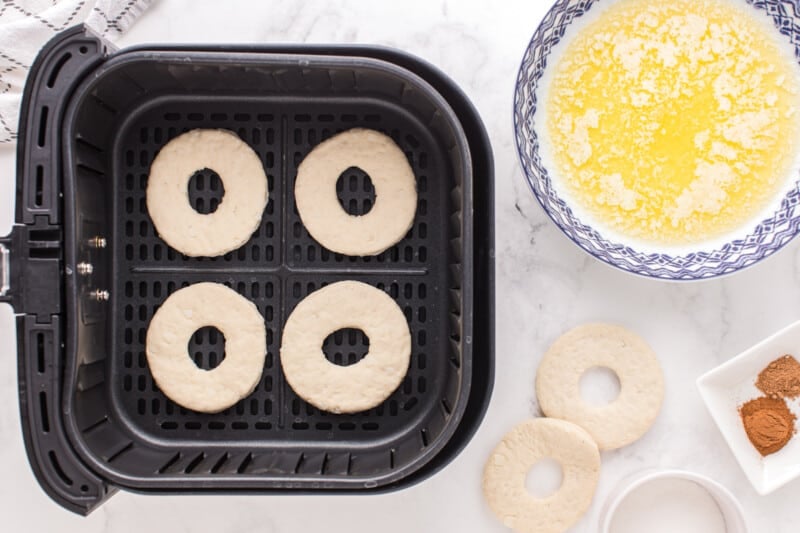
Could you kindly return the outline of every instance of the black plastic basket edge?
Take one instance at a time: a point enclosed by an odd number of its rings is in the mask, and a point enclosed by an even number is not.
[[[468,396],[467,413],[453,436],[433,458],[430,463],[405,479],[367,490],[372,493],[391,491],[418,482],[444,467],[464,447],[476,430],[485,412],[493,385],[494,367],[494,313],[493,202],[493,168],[491,158],[491,150],[485,130],[473,106],[455,84],[434,67],[407,54],[380,47],[342,46],[284,46],[237,47],[238,51],[327,55],[357,55],[386,60],[418,73],[437,88],[457,110],[457,114],[465,123],[472,153],[481,155],[473,170],[475,176],[484,176],[485,180],[476,180],[475,189],[482,191],[477,197],[484,201],[474,205],[477,219],[485,222],[475,232],[475,260],[474,285],[482,290],[476,291],[474,308],[475,324],[483,327],[484,335],[473,334],[476,352],[484,354],[476,365],[481,370],[472,376],[472,383],[481,380],[481,386],[476,386]],[[20,393],[23,429],[30,460],[38,479],[47,492],[63,505],[73,511],[86,514],[114,491],[80,462],[67,442],[60,451],[71,473],[76,470],[85,477],[73,482],[89,481],[93,493],[66,497],[52,487],[59,482],[43,471],[41,457],[33,453],[42,437],[34,432],[35,418],[26,399],[30,396],[22,370],[31,363],[25,352],[30,352],[32,348],[23,346],[24,335],[19,335]],[[42,55],[62,40],[75,37],[97,43],[100,54],[94,61],[101,61],[105,53],[102,42],[80,26],[62,33],[43,50]],[[1,298],[20,308],[29,309],[26,305],[33,297],[15,284],[13,291]],[[28,236],[17,226],[13,235],[0,241],[16,250],[22,249],[11,241],[24,241],[25,247],[36,247],[43,244],[20,238]],[[27,86],[22,118],[20,153],[24,151],[24,140],[25,125],[33,121],[25,112],[29,106],[33,83]],[[23,191],[25,174],[20,161],[18,171],[18,195]],[[24,220],[24,203],[17,198],[17,221]],[[11,270],[13,278],[23,269],[14,256]],[[198,47],[163,47],[170,50],[198,50]],[[37,61],[32,71],[31,80],[41,65]],[[228,47],[219,46],[218,51],[229,51]],[[22,332],[22,319],[18,323],[18,330]],[[202,492],[191,486],[189,492]],[[158,488],[155,492],[174,492]],[[208,50],[216,47],[204,47],[199,50]],[[134,490],[147,492],[146,487]]]

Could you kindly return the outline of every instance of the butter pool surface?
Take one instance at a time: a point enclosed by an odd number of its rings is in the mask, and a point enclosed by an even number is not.
[[[777,194],[791,174],[799,149],[800,121],[795,104],[800,90],[800,69],[780,35],[763,16],[744,3],[733,0],[672,0],[668,3],[648,0],[619,0],[572,39],[559,58],[545,95],[546,129],[553,160],[555,180],[565,186],[571,198],[599,224],[625,236],[658,244],[685,245],[717,238],[753,220]]]

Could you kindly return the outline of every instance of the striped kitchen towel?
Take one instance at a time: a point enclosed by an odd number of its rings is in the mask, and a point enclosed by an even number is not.
[[[105,38],[113,41],[123,33],[154,0],[0,0],[0,146],[16,144],[20,100],[28,70],[40,48],[56,33],[84,21]]]

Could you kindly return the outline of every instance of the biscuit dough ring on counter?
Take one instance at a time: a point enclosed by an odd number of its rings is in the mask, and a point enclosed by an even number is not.
[[[484,495],[490,508],[503,524],[518,533],[563,533],[583,516],[591,504],[599,478],[601,460],[597,445],[586,431],[572,423],[556,419],[538,418],[520,423],[504,436],[493,452],[485,466],[483,480]],[[541,460],[550,458],[561,464],[563,475],[561,487],[553,494],[545,498],[536,498],[526,490],[526,478],[531,468]]]
[[[209,413],[220,412],[252,393],[262,374],[266,352],[266,329],[262,315],[251,301],[222,284],[205,282],[188,286],[171,294],[157,310],[148,327],[146,339],[146,354],[148,365],[157,385],[165,395],[178,404],[194,411]],[[216,326],[225,336],[225,357],[219,365],[210,371],[198,368],[188,353],[188,344],[195,331],[206,326]]]
[[[413,224],[417,202],[416,179],[405,154],[390,137],[373,130],[356,128],[341,133],[317,145],[299,165],[294,189],[297,208],[303,224],[314,239],[331,251],[352,256],[370,256],[379,254],[403,239]],[[375,191],[375,203],[367,213],[360,216],[350,215],[342,206],[337,196],[336,185],[340,176],[351,167],[358,167],[370,177]]]
[[[247,242],[260,224],[268,199],[268,180],[258,154],[235,134],[227,130],[197,129],[185,133],[171,140],[159,152],[152,163],[147,183],[146,197],[148,212],[160,237],[171,247],[188,256],[218,256],[237,249]],[[215,171],[224,185],[224,195],[214,213],[201,214],[190,205],[188,190],[189,181],[196,172],[205,168]]]
[[[388,398],[400,385],[408,370],[411,350],[411,336],[405,316],[395,301],[383,291],[365,283],[354,281],[341,281],[322,288],[310,294],[300,301],[291,313],[284,326],[280,355],[281,365],[287,381],[296,394],[319,409],[335,413],[354,413],[367,410],[378,405]],[[369,339],[368,353],[357,363],[347,366],[339,366],[327,360],[321,346],[328,335],[343,328],[360,328]]]
[[[660,410],[664,394],[663,373],[655,353],[641,337],[621,327],[607,324],[586,324],[572,329],[556,340],[546,353],[539,367],[536,378],[536,392],[540,406],[546,416],[570,421],[584,428],[595,440],[601,450],[616,449],[631,443],[645,434],[653,424]],[[601,406],[590,405],[581,398],[580,380],[585,371],[597,367],[609,368],[618,375],[620,386],[619,396],[609,404]]]

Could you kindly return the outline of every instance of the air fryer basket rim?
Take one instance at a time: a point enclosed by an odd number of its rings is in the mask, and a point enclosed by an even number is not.
[[[104,477],[122,487],[138,489],[169,488],[185,490],[187,481],[197,484],[204,480],[221,488],[257,488],[272,487],[321,485],[332,488],[371,488],[394,483],[423,466],[444,446],[454,432],[469,397],[468,390],[471,383],[471,346],[465,342],[462,386],[467,388],[462,393],[444,430],[416,459],[403,467],[366,479],[348,476],[340,479],[322,480],[317,476],[277,475],[255,478],[236,475],[223,476],[219,474],[205,478],[198,476],[188,480],[184,477],[144,477],[132,476],[114,469],[90,451],[81,437],[73,417],[65,417],[68,435],[83,460]],[[90,94],[104,76],[128,65],[162,60],[171,61],[192,56],[191,62],[196,65],[223,63],[227,64],[278,65],[292,66],[317,64],[379,70],[415,85],[434,101],[452,128],[464,135],[459,122],[444,98],[425,81],[405,69],[384,61],[361,57],[303,56],[253,52],[239,53],[215,52],[211,54],[184,52],[127,52],[123,50],[98,67],[77,89],[70,103],[64,125],[64,132],[72,129],[82,95]],[[74,205],[69,201],[65,203],[66,266],[73,267],[77,262],[76,235]],[[76,320],[67,323],[67,356],[66,383],[75,382]],[[74,153],[68,148],[72,133],[63,135],[63,152],[66,162],[65,196],[70,199],[75,193],[71,172]],[[465,144],[463,151],[465,175],[463,190],[465,206],[471,205],[471,165],[469,151]],[[67,310],[77,317],[76,277],[67,279]],[[471,309],[471,287],[467,285],[463,288],[464,309]],[[74,386],[64,388],[65,409],[71,405]],[[467,260],[463,264],[463,279],[469,279],[472,271],[471,261]],[[463,229],[463,239],[471,244],[471,224],[465,223]],[[464,331],[472,331],[471,313],[464,313]]]
[[[61,111],[70,101],[77,85],[112,56],[135,52],[267,54],[348,58],[379,60],[420,77],[452,107],[458,125],[463,127],[473,165],[471,176],[476,197],[468,208],[476,214],[475,232],[470,237],[475,256],[464,265],[471,270],[463,281],[476,288],[468,316],[474,315],[472,372],[469,394],[462,395],[467,405],[448,439],[423,467],[395,481],[381,486],[360,486],[360,490],[304,488],[286,485],[269,488],[230,488],[187,482],[178,487],[125,487],[139,493],[290,493],[295,494],[344,493],[386,493],[416,484],[447,466],[471,440],[486,412],[494,382],[494,247],[493,163],[487,132],[474,106],[459,87],[436,67],[405,52],[382,46],[281,44],[273,45],[138,45],[116,54],[113,48],[82,25],[61,32],[45,45],[31,68],[23,98],[18,149],[16,223],[11,235],[0,240],[12,252],[10,263],[12,287],[0,300],[13,304],[17,317],[20,402],[22,425],[28,457],[38,482],[58,504],[85,516],[116,491],[116,484],[93,471],[77,453],[63,426],[71,416],[71,407],[58,392],[62,384],[63,350],[62,335],[64,320],[58,320],[63,304],[41,300],[42,289],[20,282],[42,272],[25,259],[39,249],[50,264],[74,265],[75,249],[65,251],[74,258],[66,262],[50,252],[64,247],[55,230],[62,222],[61,205],[47,202],[61,185],[60,159],[62,141],[50,143],[50,138],[60,137]],[[52,167],[45,176],[44,205],[32,203],[30,193],[34,189],[33,164],[51,160]],[[42,434],[37,390],[49,390],[47,408],[52,414],[50,435]],[[32,340],[37,331],[40,339],[45,335],[45,375],[36,376],[36,347]],[[61,280],[43,279],[45,288],[58,287],[58,294],[75,273],[61,268]],[[45,149],[37,148],[36,136],[41,137],[46,118],[40,113],[43,104],[51,106]],[[58,59],[68,49],[75,59],[64,69]],[[43,313],[55,313],[52,324],[42,321]]]

